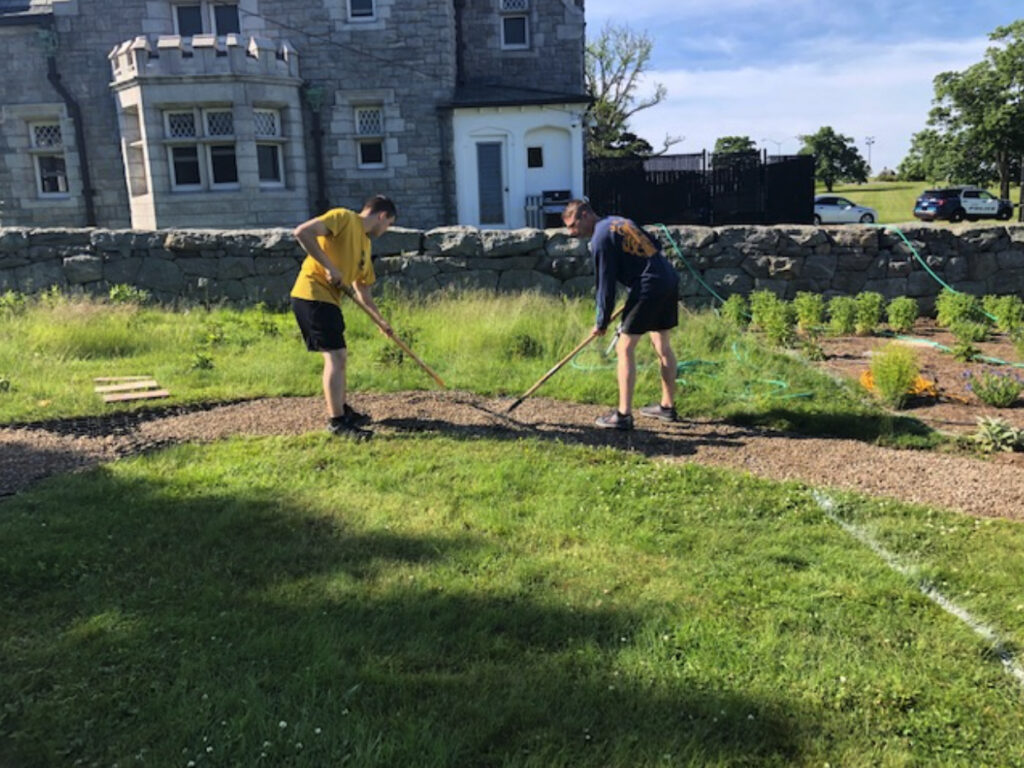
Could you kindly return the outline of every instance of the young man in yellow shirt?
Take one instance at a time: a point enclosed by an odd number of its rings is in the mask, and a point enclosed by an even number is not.
[[[349,286],[363,305],[375,315],[383,332],[389,335],[393,332],[372,300],[371,287],[376,280],[371,261],[371,239],[380,236],[394,223],[397,213],[393,200],[383,195],[370,197],[358,213],[344,208],[336,208],[300,224],[294,231],[294,235],[307,254],[291,292],[292,308],[308,349],[322,353],[324,359],[323,386],[329,419],[329,432],[364,440],[370,438],[373,432],[362,427],[370,420],[351,408],[346,401],[346,345],[344,334],[345,325],[340,306],[341,285]]]

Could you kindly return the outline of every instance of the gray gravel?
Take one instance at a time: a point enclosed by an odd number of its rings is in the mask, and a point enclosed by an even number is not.
[[[539,398],[527,400],[508,418],[504,412],[512,400],[487,399],[465,392],[407,392],[397,394],[353,394],[353,405],[371,414],[379,439],[404,433],[427,432],[497,439],[531,436],[590,445],[607,445],[639,451],[651,457],[738,469],[766,479],[801,481],[817,487],[844,489],[988,517],[1024,519],[1024,454],[1009,455],[992,460],[916,451],[897,451],[848,440],[805,437],[729,425],[717,421],[699,420],[668,424],[638,419],[637,429],[628,434],[595,429],[592,420],[608,409]],[[214,440],[234,435],[288,435],[320,430],[325,426],[322,398],[273,398],[190,410],[186,408],[58,421],[0,430],[0,495],[11,495],[50,475],[70,472],[175,443]]]

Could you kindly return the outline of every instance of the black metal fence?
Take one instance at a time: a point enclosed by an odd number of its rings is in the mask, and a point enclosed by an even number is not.
[[[644,224],[655,223],[714,225],[741,224],[813,223],[814,159],[810,155],[770,156],[754,151],[718,155],[706,153],[658,156],[650,158],[590,158],[586,166],[587,194],[592,205],[599,213],[624,215]]]

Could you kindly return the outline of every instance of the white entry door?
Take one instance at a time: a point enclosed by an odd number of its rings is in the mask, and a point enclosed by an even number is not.
[[[479,226],[500,226],[506,224],[506,206],[507,188],[504,176],[504,160],[505,150],[503,140],[489,140],[476,142],[476,156],[478,187],[478,198]]]

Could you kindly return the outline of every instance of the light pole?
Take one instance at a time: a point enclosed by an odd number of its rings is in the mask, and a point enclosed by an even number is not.
[[[874,136],[869,136],[864,140],[868,150],[868,171],[870,175],[872,169],[871,165],[871,149],[876,140]]]
[[[770,138],[762,138],[760,143],[770,142],[776,145],[777,149],[777,155],[781,155],[781,147],[782,141],[778,141]]]

